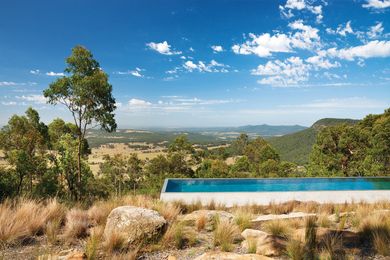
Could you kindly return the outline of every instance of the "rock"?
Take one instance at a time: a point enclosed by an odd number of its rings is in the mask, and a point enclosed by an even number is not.
[[[205,229],[209,231],[214,229],[213,228],[213,220],[216,215],[218,215],[220,221],[226,221],[230,222],[234,219],[234,215],[230,213],[225,211],[211,210],[198,210],[184,216],[179,220],[189,225],[195,225],[197,221],[200,217],[205,216],[206,218],[206,222]]]
[[[242,247],[247,250],[250,246],[250,243],[256,243],[256,253],[261,255],[268,256],[279,256],[284,250],[286,246],[287,241],[283,238],[269,234],[263,231],[251,229],[246,229],[241,234],[246,240],[242,242]]]
[[[271,260],[273,259],[265,256],[254,254],[243,254],[241,255],[236,253],[226,252],[207,252],[196,258],[194,259],[197,260]]]
[[[145,239],[152,239],[158,237],[165,226],[167,222],[158,212],[153,210],[131,206],[122,206],[112,210],[109,215],[107,219],[106,226],[104,232],[105,237],[113,232],[117,232],[124,235],[126,237],[129,244],[139,242]]]
[[[65,258],[68,260],[81,260],[86,259],[86,255],[84,253],[80,252],[75,252],[73,253],[72,253]]]
[[[256,218],[252,220],[252,223],[258,224],[259,223],[275,220],[295,219],[299,218],[314,217],[317,215],[314,213],[295,212],[292,212],[288,214],[283,214],[277,215],[271,214],[265,215],[261,215]]]
[[[355,212],[342,212],[337,215],[338,214],[333,214],[328,216],[328,219],[333,222],[339,222],[340,220],[340,218],[347,217],[355,215]]]
[[[246,239],[251,239],[264,238],[268,236],[269,234],[266,232],[258,230],[252,229],[246,229],[240,234]]]
[[[169,255],[167,259],[168,260],[177,260],[177,257],[172,255]]]

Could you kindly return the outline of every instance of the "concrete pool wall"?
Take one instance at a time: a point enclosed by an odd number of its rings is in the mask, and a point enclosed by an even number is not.
[[[281,203],[293,200],[302,201],[314,201],[320,203],[333,203],[356,202],[364,201],[369,203],[386,200],[390,200],[390,190],[353,190],[349,191],[316,191],[272,192],[189,192],[185,193],[181,192],[161,192],[160,199],[164,201],[182,201],[186,203],[191,203],[199,201],[203,204],[207,204],[212,201],[226,205],[228,207],[235,205],[245,205],[250,204],[267,205],[272,202],[277,203]]]
[[[291,191],[243,191],[203,192],[187,192],[167,191],[167,187],[169,179],[166,179],[160,197],[161,200],[169,202],[176,201],[181,201],[187,203],[201,202],[204,205],[212,202],[223,204],[229,207],[235,205],[245,205],[250,204],[267,205],[270,203],[281,203],[294,200],[303,202],[314,201],[320,203],[334,203],[357,202],[364,201],[370,203],[386,200],[390,200],[390,189],[354,190],[323,190]]]

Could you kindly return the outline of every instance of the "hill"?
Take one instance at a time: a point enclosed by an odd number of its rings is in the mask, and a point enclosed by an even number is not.
[[[322,128],[339,124],[346,124],[351,125],[355,124],[359,122],[359,120],[347,119],[325,118],[317,121],[309,128],[303,130],[295,133],[285,135],[278,137],[272,137],[266,140],[277,150],[282,160],[294,162],[301,165],[308,163],[310,153],[313,145],[315,142],[317,134]]]

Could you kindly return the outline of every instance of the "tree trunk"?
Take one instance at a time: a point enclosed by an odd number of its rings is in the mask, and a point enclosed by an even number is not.
[[[81,156],[82,140],[81,133],[78,138],[78,144],[77,157],[78,155],[77,161],[78,159],[77,164],[78,171],[77,180],[77,192],[75,192],[79,194],[77,194],[78,200],[81,196]]]

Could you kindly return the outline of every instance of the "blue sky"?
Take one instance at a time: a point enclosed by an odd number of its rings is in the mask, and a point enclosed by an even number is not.
[[[41,91],[64,72],[66,58],[75,45],[80,44],[90,49],[104,70],[108,73],[118,105],[116,116],[119,127],[182,126],[232,126],[250,124],[294,124],[309,125],[322,117],[361,118],[370,113],[380,113],[390,105],[390,0],[334,1],[283,0],[279,1],[232,0],[206,1],[89,1],[70,0],[66,1],[9,1],[1,3],[0,32],[0,125],[4,125],[12,114],[22,114],[29,105],[37,109],[46,123],[58,116],[70,121],[70,115],[63,107],[47,105]]]

